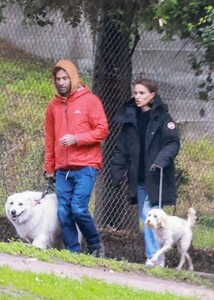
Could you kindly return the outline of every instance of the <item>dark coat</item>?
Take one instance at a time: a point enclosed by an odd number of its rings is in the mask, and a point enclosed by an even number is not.
[[[156,96],[153,103],[150,114],[150,119],[146,133],[145,148],[145,186],[151,206],[158,205],[159,199],[160,169],[156,169],[155,171],[149,171],[153,163],[163,167],[163,178],[162,201],[162,205],[174,205],[176,201],[175,172],[174,159],[178,153],[180,147],[180,143],[178,131],[172,118],[169,114],[167,105],[163,103],[160,97]],[[116,145],[111,162],[111,172],[113,184],[119,186],[127,170],[130,198],[130,204],[137,204],[138,169],[139,165],[140,147],[140,142],[138,133],[137,120],[136,116],[138,107],[137,109],[133,99],[124,104],[120,110],[116,115],[114,120],[123,125],[116,141]]]

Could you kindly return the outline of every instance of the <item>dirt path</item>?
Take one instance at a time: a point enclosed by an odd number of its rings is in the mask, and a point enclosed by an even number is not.
[[[58,276],[65,277],[69,277],[75,279],[79,279],[83,276],[87,276],[91,278],[101,279],[109,283],[117,283],[121,285],[125,285],[132,288],[137,289],[141,289],[149,291],[165,292],[166,291],[177,295],[188,296],[197,296],[201,300],[210,300],[214,299],[214,290],[201,286],[196,286],[194,285],[156,278],[144,275],[131,274],[127,273],[119,273],[112,271],[96,268],[96,270],[93,268],[89,268],[77,265],[75,265],[63,262],[53,263],[48,263],[40,261],[39,260],[26,257],[18,256],[13,256],[8,254],[0,253],[0,266],[6,265],[15,270],[24,271],[24,270],[33,272],[42,273],[53,273]]]

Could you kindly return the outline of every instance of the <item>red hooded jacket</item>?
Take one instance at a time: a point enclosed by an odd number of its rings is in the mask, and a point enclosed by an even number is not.
[[[78,166],[91,166],[98,169],[102,168],[102,156],[101,143],[109,134],[107,119],[101,102],[98,97],[91,92],[87,87],[83,86],[79,83],[79,77],[75,66],[70,61],[62,60],[55,65],[62,67],[70,77],[72,86],[72,90],[69,96],[65,98],[57,94],[55,96],[49,103],[46,110],[45,129],[45,169],[47,173],[52,173],[58,169],[67,169]],[[61,144],[58,140],[66,134],[74,134],[77,139],[77,144],[74,144],[67,147]]]

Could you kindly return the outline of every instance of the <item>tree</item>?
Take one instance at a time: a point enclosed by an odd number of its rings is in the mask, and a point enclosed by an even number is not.
[[[213,91],[212,73],[214,69],[214,7],[210,5],[210,0],[192,0],[188,1],[184,0],[162,0],[159,6],[156,7],[156,16],[160,21],[161,27],[157,28],[160,32],[165,32],[164,40],[172,39],[175,33],[182,39],[185,39],[194,43],[198,50],[196,55],[192,55],[191,60],[192,67],[195,71],[195,75],[203,78],[201,83],[199,86],[199,95],[201,99],[208,100],[209,92]]]

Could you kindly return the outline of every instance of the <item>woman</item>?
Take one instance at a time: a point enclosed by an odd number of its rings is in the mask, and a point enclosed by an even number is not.
[[[149,79],[139,79],[134,86],[134,97],[122,106],[122,107],[116,115],[114,120],[123,125],[116,141],[116,145],[111,164],[111,169],[112,179],[115,186],[119,186],[126,170],[128,171],[128,179],[130,198],[130,204],[138,204],[140,218],[144,222],[149,209],[158,207],[159,197],[160,171],[161,166],[163,169],[162,205],[174,205],[176,201],[175,174],[174,160],[179,151],[180,145],[179,137],[175,123],[169,113],[167,105],[163,103],[157,93],[158,89],[156,83]],[[152,266],[157,265],[164,266],[164,257],[157,262],[153,262],[151,259],[159,248],[152,231],[144,224],[144,235],[146,251],[146,266]]]

